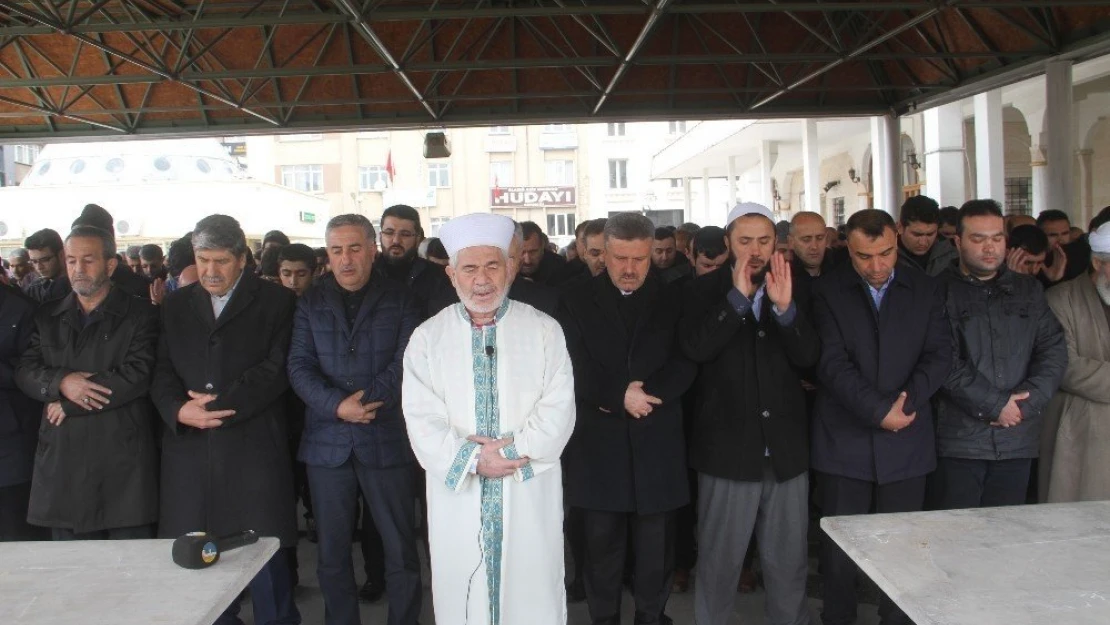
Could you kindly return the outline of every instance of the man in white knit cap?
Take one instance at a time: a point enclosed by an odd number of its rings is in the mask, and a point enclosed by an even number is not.
[[[451,259],[446,271],[460,299],[424,323],[412,335],[405,355],[402,401],[410,439],[418,460],[426,471],[435,620],[438,625],[499,624],[561,625],[566,622],[562,523],[563,507],[560,456],[573,430],[575,416],[573,377],[563,333],[556,321],[529,306],[506,298],[515,271],[508,253],[515,227],[509,218],[491,214],[472,214],[450,220],[438,233]]]
[[[1090,271],[1045,292],[1048,304],[1064,328],[1068,354],[1068,363],[1060,388],[1046,410],[1039,465],[1040,479],[1039,496],[1043,502],[1068,502],[1110,499],[1110,395],[1110,222],[1093,230],[1087,237],[1091,250]]]

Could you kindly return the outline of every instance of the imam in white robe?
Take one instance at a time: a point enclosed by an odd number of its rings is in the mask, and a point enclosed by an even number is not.
[[[563,545],[563,503],[560,456],[573,430],[575,415],[572,369],[562,330],[556,321],[526,304],[505,300],[492,325],[475,327],[462,304],[455,304],[428,320],[413,333],[405,353],[402,400],[409,436],[417,458],[426,471],[433,601],[437,625],[562,625],[566,623]],[[506,458],[528,457],[531,462],[506,479],[486,479],[472,472],[480,447],[466,438],[472,435],[515,439],[501,451]]]

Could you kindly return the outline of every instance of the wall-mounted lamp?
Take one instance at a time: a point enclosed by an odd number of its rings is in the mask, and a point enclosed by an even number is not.
[[[854,183],[859,184],[862,178],[856,175],[856,171],[853,167],[848,170],[848,176],[850,180]]]
[[[831,188],[840,185],[840,180],[838,179],[836,180],[830,181],[824,185],[823,189],[826,194]]]
[[[908,152],[906,155],[906,162],[912,169],[917,170],[921,169],[921,165],[917,158],[916,152]]]

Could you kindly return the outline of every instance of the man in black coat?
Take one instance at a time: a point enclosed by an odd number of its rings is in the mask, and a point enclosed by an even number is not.
[[[29,261],[39,276],[26,289],[27,297],[40,304],[67,296],[71,291],[65,269],[62,237],[53,229],[43,229],[32,234],[25,240],[24,245],[28,251]]]
[[[944,314],[944,300],[938,283],[911,265],[899,262],[894,220],[881,210],[863,210],[853,215],[846,224],[850,261],[814,283],[813,310],[823,350],[818,364],[819,389],[813,422],[812,463],[817,473],[822,513],[827,516],[866,514],[873,509],[878,513],[919,511],[923,505],[926,475],[936,467],[934,425],[930,401],[951,370],[951,336]],[[824,595],[823,624],[846,625],[856,620],[855,563],[826,535],[821,552]],[[884,625],[909,622],[907,618],[886,596],[880,602],[880,616]]]
[[[555,286],[564,279],[563,272],[567,261],[561,256],[548,250],[548,239],[538,224],[530,221],[521,222],[523,238],[523,246],[520,256],[519,267],[520,277],[548,286]]]
[[[783,625],[806,625],[809,621],[806,599],[808,507],[808,418],[803,390],[796,370],[816,364],[820,341],[808,318],[805,290],[794,287],[789,261],[775,251],[776,233],[769,209],[757,204],[741,203],[730,212],[727,239],[731,263],[688,284],[686,291],[687,306],[680,329],[684,354],[700,365],[690,441],[690,464],[698,473],[698,541],[700,545],[695,590],[695,621],[707,625],[724,625],[731,621],[737,585],[752,532],[756,530],[766,586],[768,622]]]
[[[937,430],[939,460],[936,475],[940,506],[946,509],[1022,504],[1026,502],[1033,459],[1039,455],[1043,413],[1065,374],[1068,356],[1064,330],[1048,306],[1037,278],[1006,269],[1006,238],[1001,208],[994,200],[973,200],[961,207],[955,242],[961,260],[940,276],[946,295],[947,316],[957,345],[956,365],[938,399]]]
[[[654,269],[665,285],[690,277],[693,272],[692,266],[686,255],[677,249],[675,230],[667,227],[660,227],[655,229],[652,250],[652,261]]]
[[[444,297],[453,295],[454,291],[443,268],[418,256],[418,247],[424,236],[419,214],[414,208],[404,205],[396,205],[388,208],[382,213],[380,239],[381,249],[374,262],[374,271],[380,271],[394,281],[405,285],[418,304],[422,322],[440,310],[434,307],[436,302],[442,302]]]
[[[16,385],[15,376],[20,358],[29,346],[34,328],[35,303],[14,287],[0,286],[0,433],[0,532],[0,542],[7,541],[37,540],[45,537],[41,531],[26,522],[31,490],[32,470],[42,412],[42,404],[21,392]]]
[[[110,277],[113,285],[127,294],[149,300],[151,299],[149,279],[145,275],[136,274],[118,262]],[[114,220],[107,210],[95,204],[87,204],[78,217],[73,223],[71,227],[88,226],[95,227],[110,233],[114,233]]]
[[[568,504],[582,509],[586,539],[586,595],[593,624],[619,624],[621,584],[630,529],[634,564],[633,594],[636,602],[635,623],[644,625],[670,622],[663,614],[670,592],[674,562],[674,512],[688,501],[680,398],[694,380],[695,368],[678,349],[676,327],[681,311],[681,299],[666,291],[657,277],[649,276],[653,227],[649,219],[636,213],[626,213],[610,218],[605,228],[607,272],[565,295],[560,315],[574,369],[577,412],[576,428],[565,451]]]
[[[292,471],[287,442],[286,358],[290,343],[295,297],[291,290],[261,279],[246,270],[247,241],[236,219],[214,214],[199,221],[192,235],[199,281],[167,295],[162,308],[162,332],[151,395],[167,427],[163,436],[159,533],[167,539],[198,530],[221,536],[252,528],[263,536],[279,537],[283,547],[294,546],[297,536]],[[291,571],[287,557],[280,552],[268,562],[250,583],[256,624],[300,624],[300,616],[293,600]],[[237,623],[237,601],[217,621],[217,625]]]
[[[154,411],[147,398],[154,363],[158,327],[156,310],[150,303],[125,294],[108,279],[117,264],[114,239],[110,232],[89,226],[77,226],[65,240],[65,253],[72,294],[43,305],[36,314],[34,335],[16,374],[17,385],[30,397],[46,402],[46,421],[41,427],[36,455],[28,520],[35,525],[51,528],[55,540],[152,538],[158,507]]]
[[[419,616],[421,597],[420,568],[415,541],[416,470],[400,406],[402,360],[410,335],[420,322],[420,308],[404,286],[373,270],[375,253],[373,225],[362,215],[340,215],[329,221],[325,233],[332,273],[317,280],[298,304],[288,365],[290,383],[306,405],[305,430],[297,457],[306,464],[319,538],[318,577],[326,605],[326,625],[357,625],[360,619],[351,560],[351,537],[355,528],[357,499],[361,495],[384,548],[385,589],[390,601],[388,625],[414,625]]]

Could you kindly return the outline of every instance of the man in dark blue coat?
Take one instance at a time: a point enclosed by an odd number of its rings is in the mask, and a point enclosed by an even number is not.
[[[32,470],[39,426],[42,416],[43,404],[26,396],[15,385],[15,373],[20,357],[29,346],[34,328],[35,302],[24,296],[17,287],[0,286],[0,541],[36,540],[46,538],[45,532],[30,525],[26,522],[31,490]]]
[[[813,420],[812,467],[817,471],[822,513],[828,516],[867,514],[874,507],[878,513],[918,511],[923,505],[926,475],[936,467],[935,438],[930,399],[943,383],[951,367],[951,340],[938,283],[911,265],[899,262],[894,220],[879,210],[864,210],[853,215],[846,226],[850,261],[814,283],[814,316],[823,346],[817,373],[820,384]],[[855,582],[857,566],[826,536],[821,551],[824,594],[823,625],[848,625],[856,620]],[[881,622],[886,625],[910,622],[890,600],[884,597],[880,605]]]
[[[402,360],[410,335],[420,322],[419,307],[407,293],[405,286],[373,271],[376,249],[373,225],[361,215],[341,215],[330,220],[325,235],[332,273],[316,281],[298,302],[288,366],[292,387],[306,405],[305,428],[298,457],[306,464],[319,539],[318,577],[325,602],[326,625],[358,625],[360,621],[351,552],[358,493],[362,493],[384,545],[389,625],[416,624],[421,605],[421,580],[414,533],[415,482],[414,461],[400,407]]]

